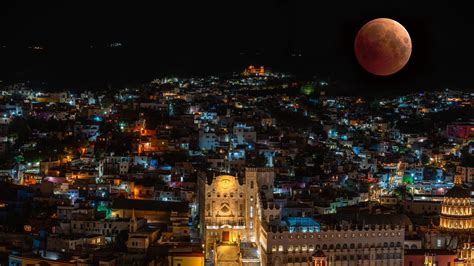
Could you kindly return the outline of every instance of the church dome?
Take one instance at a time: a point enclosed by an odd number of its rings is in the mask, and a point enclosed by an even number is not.
[[[445,194],[445,197],[448,198],[470,198],[470,192],[469,190],[464,188],[461,186],[456,185]]]
[[[462,181],[460,175],[456,175],[455,180],[455,186],[448,191],[445,195],[441,206],[440,225],[441,229],[448,231],[459,232],[464,232],[469,231],[474,229],[474,217],[472,211],[472,207],[471,194],[469,190],[462,187]]]

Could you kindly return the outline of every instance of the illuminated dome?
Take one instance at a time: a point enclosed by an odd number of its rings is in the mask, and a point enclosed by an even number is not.
[[[462,199],[466,198],[470,198],[470,192],[466,189],[461,186],[454,186],[453,188],[448,191],[445,195],[445,198],[458,198]]]
[[[440,225],[441,229],[449,231],[468,231],[474,229],[474,221],[472,211],[472,205],[470,191],[465,189],[461,186],[462,181],[460,176],[456,174],[455,181],[455,186],[446,193],[443,200],[441,206]]]

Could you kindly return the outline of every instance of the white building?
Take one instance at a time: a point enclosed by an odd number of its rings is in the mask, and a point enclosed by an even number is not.
[[[253,126],[248,126],[245,124],[238,124],[234,126],[233,131],[233,141],[234,145],[246,144],[251,143],[255,143],[257,139],[256,137],[256,133]]]
[[[199,132],[199,145],[200,149],[209,150],[210,150],[214,149],[217,145],[217,136],[215,133],[215,132],[210,131],[206,131],[202,129]]]

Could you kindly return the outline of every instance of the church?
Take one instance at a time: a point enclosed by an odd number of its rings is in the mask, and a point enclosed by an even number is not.
[[[202,173],[199,178],[199,201],[201,222],[200,227],[201,234],[204,240],[205,250],[207,256],[212,256],[217,252],[219,246],[237,246],[243,242],[251,243],[256,242],[256,231],[258,219],[257,214],[257,194],[258,192],[257,179],[269,174],[274,175],[273,171],[263,168],[246,168],[244,176],[236,176],[225,174],[215,175],[217,174]]]

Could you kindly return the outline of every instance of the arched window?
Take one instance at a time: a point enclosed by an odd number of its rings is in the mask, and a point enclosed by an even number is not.
[[[294,249],[293,245],[289,245],[287,250],[289,251],[287,252],[293,252],[294,250]]]
[[[350,246],[351,249],[354,249],[355,248],[355,244],[353,243],[351,243]]]
[[[343,244],[342,248],[345,249],[347,249],[347,244]]]
[[[340,249],[341,247],[341,245],[340,244],[336,244],[336,249]]]
[[[396,247],[401,247],[401,242],[397,242],[396,245]]]
[[[383,247],[386,248],[388,247],[388,243],[386,242],[384,242]]]
[[[330,244],[329,249],[332,250],[334,249],[334,245],[332,244]]]
[[[325,243],[322,248],[324,249],[322,250],[327,250],[328,248],[328,247]]]
[[[390,247],[394,247],[395,245],[395,243],[394,242],[390,242]]]

